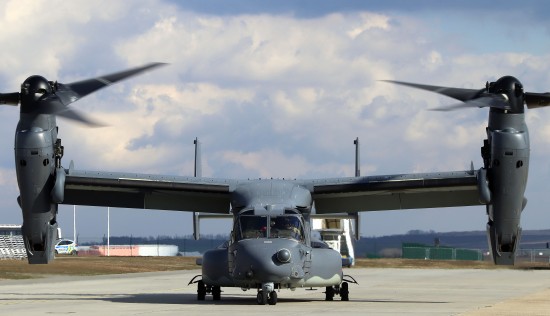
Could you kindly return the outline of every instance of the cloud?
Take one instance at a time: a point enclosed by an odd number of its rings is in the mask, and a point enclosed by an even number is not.
[[[174,174],[192,174],[194,137],[199,137],[203,144],[204,174],[208,176],[244,178],[250,177],[309,178],[353,175],[353,138],[361,138],[363,175],[468,169],[471,160],[480,167],[479,148],[485,135],[487,112],[475,109],[445,113],[430,112],[425,109],[455,103],[451,99],[378,81],[386,78],[438,85],[477,88],[506,74],[518,76],[528,91],[547,91],[550,84],[548,54],[539,52],[538,43],[549,38],[526,38],[522,46],[510,49],[507,31],[529,32],[531,23],[508,25],[491,13],[483,26],[502,30],[502,35],[490,33],[496,38],[479,40],[473,30],[483,22],[464,20],[462,12],[449,12],[444,20],[427,6],[418,13],[408,13],[391,6],[375,10],[357,4],[360,9],[325,9],[307,16],[300,13],[308,8],[288,10],[286,5],[270,10],[234,10],[221,13],[196,9],[194,5],[152,0],[129,3],[121,2],[39,2],[11,1],[0,4],[3,14],[0,19],[4,26],[0,41],[6,49],[0,51],[0,77],[6,79],[0,86],[5,91],[15,91],[26,76],[37,73],[61,82],[70,82],[154,61],[169,61],[170,65],[105,89],[78,102],[75,107],[110,125],[105,128],[92,130],[61,120],[59,124],[65,150],[64,166],[73,158],[78,169]],[[541,110],[528,113],[533,145],[532,168],[548,174],[547,164],[550,111]],[[13,168],[13,138],[4,137],[0,144],[4,154],[0,160],[0,168]],[[5,123],[0,128],[4,135],[12,134],[17,120],[15,108],[0,109],[0,116]],[[1,207],[16,209],[15,198],[8,198]],[[529,207],[545,199],[533,192]],[[461,35],[453,28],[472,23]],[[487,48],[493,41],[500,45]],[[59,9],[49,11],[51,4]],[[443,28],[447,21],[454,23]]]

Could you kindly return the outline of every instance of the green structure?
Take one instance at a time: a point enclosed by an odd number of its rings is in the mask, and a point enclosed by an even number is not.
[[[407,259],[441,260],[459,260],[482,261],[483,257],[481,250],[464,249],[442,246],[431,246],[415,243],[402,243],[402,258]]]

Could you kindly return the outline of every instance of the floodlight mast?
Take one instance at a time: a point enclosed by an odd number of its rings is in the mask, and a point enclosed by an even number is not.
[[[201,145],[199,140],[197,136],[194,141],[195,148],[194,173],[194,177],[202,177],[201,158]],[[200,238],[200,213],[198,212],[193,212],[192,217],[193,215],[193,236],[194,240],[199,240]]]
[[[358,137],[354,140],[355,148],[355,175],[356,177],[360,177],[360,164],[359,143],[359,139]]]

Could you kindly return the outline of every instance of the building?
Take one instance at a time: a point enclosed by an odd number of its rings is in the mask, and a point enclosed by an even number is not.
[[[13,259],[26,259],[27,255],[21,231],[21,225],[0,224],[0,260]]]

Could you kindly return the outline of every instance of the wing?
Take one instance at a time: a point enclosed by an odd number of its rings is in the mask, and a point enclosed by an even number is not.
[[[63,204],[77,205],[104,206],[132,208],[203,212],[222,214],[229,214],[230,206],[230,191],[237,181],[218,179],[170,176],[124,173],[85,171],[80,171],[69,168],[65,170],[65,190]]]
[[[302,184],[312,192],[317,214],[348,212],[376,211],[461,206],[482,205],[479,199],[478,186],[474,170],[450,172],[377,176],[313,180]]]

